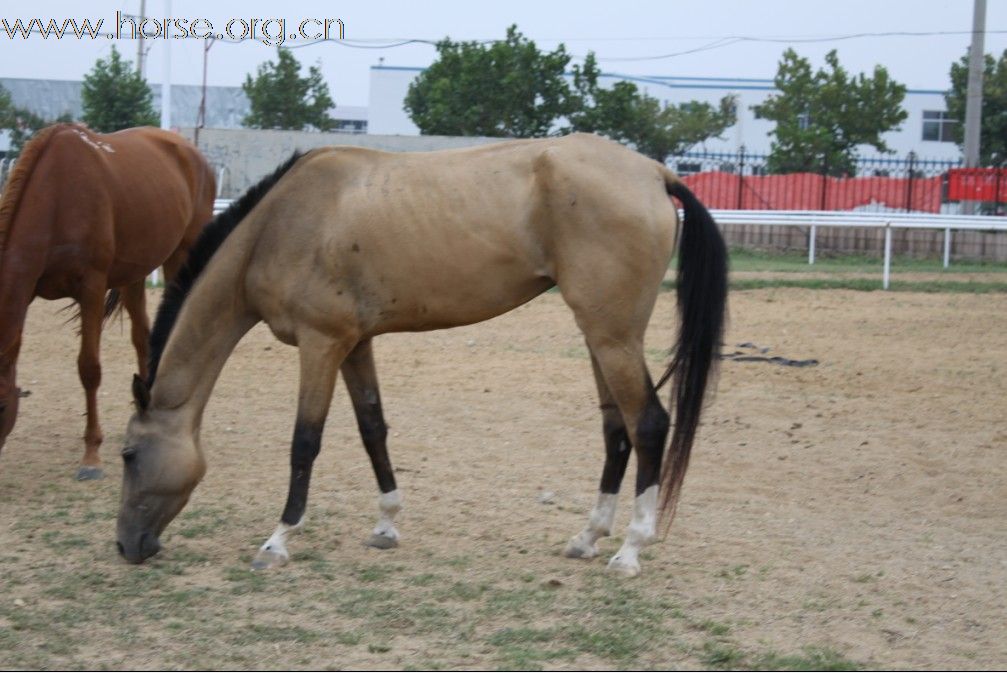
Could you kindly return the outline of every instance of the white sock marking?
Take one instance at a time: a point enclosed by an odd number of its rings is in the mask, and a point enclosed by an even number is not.
[[[401,509],[401,497],[397,489],[386,493],[382,493],[379,497],[379,506],[380,514],[376,525],[373,531],[374,535],[386,537],[396,540],[400,537],[394,525],[394,517],[398,514]]]
[[[302,526],[304,522],[304,517],[296,525],[291,525],[281,522],[267,541],[260,547],[260,553],[265,552],[271,552],[285,559],[289,559],[289,554],[286,545],[286,541],[288,536],[298,531]]]
[[[619,494],[599,493],[598,499],[590,515],[587,526],[571,540],[567,547],[567,556],[573,555],[590,558],[597,554],[595,544],[599,538],[610,535],[615,515]]]
[[[656,525],[658,490],[658,485],[653,485],[647,489],[635,499],[633,517],[628,529],[625,541],[620,549],[610,562],[610,567],[615,567],[630,574],[635,574],[639,572],[639,553],[642,548],[655,540],[656,534]]]

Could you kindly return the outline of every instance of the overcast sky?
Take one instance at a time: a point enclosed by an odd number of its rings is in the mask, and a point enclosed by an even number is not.
[[[357,0],[353,2],[249,0],[236,3],[172,0],[172,18],[205,19],[220,28],[230,19],[287,19],[288,34],[304,19],[342,19],[347,39],[418,38],[499,39],[513,22],[542,48],[552,49],[562,41],[576,58],[595,51],[605,71],[623,74],[771,78],[783,49],[792,46],[819,66],[826,51],[837,48],[841,63],[854,72],[871,70],[876,63],[884,65],[895,79],[913,88],[946,89],[950,63],[965,54],[970,40],[973,0],[699,0],[547,2],[543,0],[508,0],[502,3],[418,1],[388,2]],[[337,104],[367,105],[369,68],[383,56],[385,65],[426,66],[435,58],[434,47],[422,44],[385,49],[360,49],[329,42],[294,50],[301,62],[319,62]],[[0,76],[80,80],[97,58],[108,54],[113,40],[10,39],[0,31]],[[113,28],[116,11],[138,14],[140,1],[3,0],[0,19],[104,19],[106,28]],[[209,83],[236,86],[262,61],[275,57],[275,48],[248,41],[242,44],[215,43],[209,54]],[[173,41],[171,48],[172,81],[198,85],[202,75],[202,40]],[[988,0],[986,52],[1000,55],[1007,47],[1007,0]],[[163,41],[154,41],[148,54],[147,77],[152,82],[161,82],[166,47]],[[163,16],[164,0],[147,0],[147,15]],[[136,42],[122,39],[117,48],[131,59],[135,58]],[[882,35],[878,33],[945,33],[925,35]],[[616,60],[672,55],[644,60]],[[695,53],[679,53],[711,46]]]

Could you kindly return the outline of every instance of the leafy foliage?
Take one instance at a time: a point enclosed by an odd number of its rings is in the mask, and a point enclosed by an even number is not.
[[[989,54],[985,55],[983,86],[983,95],[980,152],[980,164],[985,165],[999,165],[1007,159],[1007,49],[998,60]],[[966,54],[961,60],[952,64],[950,72],[951,82],[951,89],[945,96],[948,114],[951,119],[965,120],[968,71],[968,55]],[[961,147],[964,142],[964,123],[955,125],[955,139]]]
[[[84,78],[82,93],[83,121],[98,132],[111,132],[131,127],[158,124],[158,118],[153,108],[151,91],[145,79],[134,69],[129,61],[124,60],[113,45],[109,59],[98,59],[92,69]]]
[[[492,43],[440,41],[437,46],[439,58],[412,83],[403,106],[423,134],[500,136],[505,137],[537,137],[581,131],[601,134],[633,147],[658,161],[722,132],[735,122],[734,100],[727,96],[718,107],[705,103],[693,102],[663,108],[655,98],[642,93],[635,84],[623,80],[606,89],[598,83],[602,74],[593,53],[589,53],[582,66],[573,66],[573,87],[564,75],[570,58],[562,44],[551,52],[542,52],[511,25],[504,40]],[[564,118],[568,125],[557,126]]]
[[[570,58],[562,44],[552,52],[542,52],[513,25],[508,28],[506,39],[488,44],[476,42],[454,42],[447,38],[437,43],[438,59],[413,81],[404,102],[404,108],[423,134],[454,135],[478,135],[498,137],[540,137],[548,135],[556,120],[570,111],[570,88],[563,75]]]
[[[569,116],[570,126],[567,131],[594,132],[632,146],[642,153],[663,162],[668,156],[686,151],[691,147],[711,137],[719,136],[736,121],[736,108],[734,96],[725,96],[718,107],[697,101],[662,107],[658,100],[640,91],[633,82],[619,81],[606,90],[597,83],[601,74],[593,53],[589,53],[582,67],[574,66],[574,85],[575,99],[574,110]]]
[[[328,114],[335,105],[318,65],[310,66],[306,78],[300,75],[301,65],[289,50],[278,48],[278,60],[259,64],[255,78],[248,74],[242,87],[251,104],[251,111],[242,121],[244,127],[262,129],[316,130],[325,131],[335,128],[335,121]]]
[[[792,48],[784,52],[775,79],[775,85],[781,94],[770,96],[764,103],[753,106],[756,116],[776,122],[768,167],[771,172],[817,172],[835,176],[856,174],[854,162],[857,145],[871,145],[880,152],[890,152],[881,135],[897,128],[908,116],[901,106],[907,87],[892,80],[884,67],[877,65],[871,77],[863,75],[851,76],[840,64],[835,50],[830,51],[825,58],[828,68],[813,72],[808,60],[799,56]]]
[[[29,110],[15,105],[9,92],[4,87],[0,86],[0,128],[10,131],[10,147],[7,154],[10,158],[19,155],[25,143],[39,130],[53,123],[73,121],[71,116],[66,112],[55,120],[46,120]]]

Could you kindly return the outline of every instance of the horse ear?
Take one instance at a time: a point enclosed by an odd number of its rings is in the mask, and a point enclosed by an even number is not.
[[[141,413],[146,410],[150,402],[150,392],[148,387],[144,380],[139,375],[134,374],[132,385],[132,391],[137,408]]]

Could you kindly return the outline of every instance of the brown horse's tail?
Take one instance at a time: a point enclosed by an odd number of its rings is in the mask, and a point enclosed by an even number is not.
[[[716,351],[720,346],[724,329],[727,299],[727,249],[719,230],[707,209],[681,181],[669,171],[666,175],[666,191],[681,202],[684,210],[678,255],[677,297],[681,323],[672,361],[662,381],[672,378],[671,405],[674,409],[674,425],[670,447],[661,474],[661,512],[666,524],[670,525],[676,509],[697,428],[700,420],[707,384],[715,373]]]
[[[119,289],[113,288],[106,293],[103,321],[107,323],[113,319],[116,315],[121,315],[123,308],[121,300],[121,294]]]

